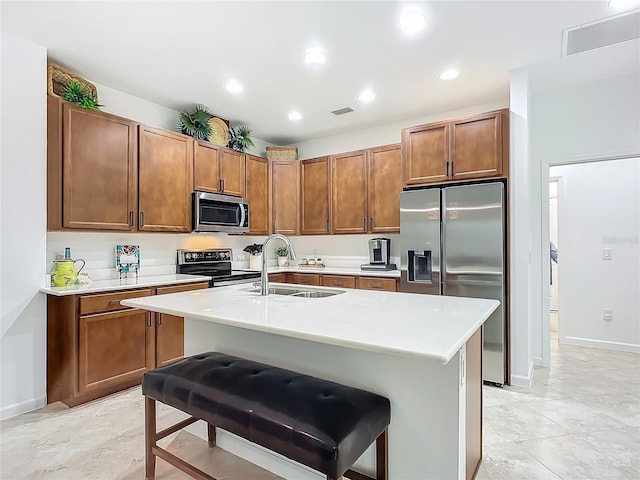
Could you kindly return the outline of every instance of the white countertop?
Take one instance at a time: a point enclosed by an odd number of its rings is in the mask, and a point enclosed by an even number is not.
[[[292,266],[286,267],[271,266],[267,269],[270,274],[275,273],[284,273],[289,272],[298,273],[343,275],[356,276],[368,276],[381,277],[400,278],[400,270],[382,271],[364,271],[359,268],[337,267],[331,267],[317,268]],[[260,271],[247,268],[242,268],[242,270],[253,271]]]
[[[260,296],[246,284],[122,301],[123,305],[174,315],[329,344],[364,350],[431,358],[446,364],[499,305],[498,301],[492,300],[348,289],[343,294],[322,298],[303,298],[280,295]],[[322,287],[307,288],[295,284],[290,287],[308,290],[327,290]]]
[[[121,280],[117,279],[95,281],[88,285],[76,285],[68,287],[44,287],[39,290],[46,294],[59,296],[109,291],[145,287],[151,287],[174,284],[179,284],[210,281],[211,277],[198,275],[174,274],[172,275],[146,276],[140,276],[137,280],[135,277]]]

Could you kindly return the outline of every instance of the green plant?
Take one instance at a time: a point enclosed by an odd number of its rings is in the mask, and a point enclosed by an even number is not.
[[[288,248],[285,246],[278,246],[274,251],[275,255],[279,257],[284,257],[288,256],[289,252]]]
[[[208,140],[212,132],[212,129],[209,121],[213,116],[204,105],[196,105],[191,112],[187,111],[184,111],[180,113],[178,121],[178,127],[182,133],[201,140]]]
[[[84,85],[77,81],[74,80],[65,85],[62,94],[62,98],[67,101],[81,106],[82,108],[94,110],[99,110],[103,105],[99,104],[96,98],[94,98],[91,91]]]
[[[250,128],[245,125],[241,125],[237,127],[232,127],[229,129],[230,139],[228,145],[228,147],[240,152],[245,152],[245,150],[255,145],[251,138],[252,132]]]

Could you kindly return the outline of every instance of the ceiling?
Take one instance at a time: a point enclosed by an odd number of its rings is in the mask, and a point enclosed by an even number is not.
[[[509,70],[561,56],[562,30],[619,13],[604,1],[440,1],[409,3],[387,1],[251,2],[113,2],[1,2],[2,31],[47,47],[49,58],[91,80],[179,111],[201,103],[221,117],[250,126],[258,138],[280,145],[485,103],[509,101]],[[397,26],[400,14],[410,5],[425,12],[426,28],[418,34],[408,35]],[[311,68],[303,63],[304,51],[311,46],[320,46],[328,56],[324,66]],[[240,95],[229,94],[223,85],[231,76],[245,86]],[[375,90],[376,100],[363,106],[357,97],[365,87]],[[451,66],[462,72],[456,80],[442,81],[438,75]],[[294,108],[304,116],[294,124],[286,116]],[[338,117],[329,112],[347,106],[355,111]]]

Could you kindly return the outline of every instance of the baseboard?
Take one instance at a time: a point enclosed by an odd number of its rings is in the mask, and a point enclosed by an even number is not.
[[[514,374],[511,375],[511,385],[521,387],[527,388],[531,388],[532,382],[533,382],[534,362],[530,362],[527,376],[518,375]]]
[[[567,336],[563,339],[563,343],[582,346],[613,350],[636,353],[640,353],[640,345],[618,342],[606,341],[584,338]]]
[[[216,445],[222,449],[242,458],[283,478],[302,480],[325,480],[325,476],[303,465],[296,463],[289,459],[274,452],[228,432],[218,428],[216,432]],[[206,440],[207,438],[206,425],[202,420],[184,429]]]
[[[535,357],[533,360],[533,365],[536,366],[543,366],[543,361],[542,357]]]
[[[33,399],[30,399],[25,401],[2,407],[0,410],[0,420],[3,420],[44,407],[46,404],[46,395]]]

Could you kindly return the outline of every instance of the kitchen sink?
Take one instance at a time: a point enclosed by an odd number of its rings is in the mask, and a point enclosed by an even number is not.
[[[313,289],[305,289],[286,287],[269,287],[268,292],[270,294],[292,296],[304,298],[321,298],[333,296],[344,293],[344,290],[330,289],[317,290]],[[255,292],[259,292],[260,288],[253,287],[248,291]]]

